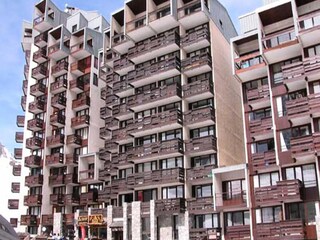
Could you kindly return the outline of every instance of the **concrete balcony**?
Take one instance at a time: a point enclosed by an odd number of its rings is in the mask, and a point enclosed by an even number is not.
[[[100,107],[100,118],[104,120],[109,117],[111,116],[112,110],[110,108],[106,107],[102,107],[101,109]]]
[[[20,225],[27,226],[35,226],[39,225],[40,221],[40,219],[38,219],[36,215],[21,215],[20,224]]]
[[[108,67],[113,68],[114,64],[114,61],[118,60],[120,58],[120,54],[115,51],[112,49],[107,49],[104,53],[103,63],[102,61],[100,66],[101,68]]]
[[[53,216],[53,214],[45,214],[47,215],[42,215],[42,220],[41,222],[43,226],[52,226],[54,221]],[[50,198],[51,200],[51,197]]]
[[[119,120],[115,119],[117,118],[111,117],[107,117],[105,120],[105,127],[110,130],[114,130],[118,128],[119,128]]]
[[[79,171],[79,183],[84,184],[88,184],[92,183],[97,182],[97,176],[95,176],[96,174],[95,175],[95,170],[93,169],[87,169],[89,170],[85,170]]]
[[[305,239],[305,237],[304,224],[302,220],[286,220],[278,222],[266,223],[257,224],[256,227],[255,235],[257,240],[264,239],[272,239],[276,240],[289,239],[298,239],[296,240],[302,239],[300,240]]]
[[[98,192],[92,191],[91,192],[81,193],[80,198],[80,205],[85,205],[95,203],[97,203],[98,197]]]
[[[142,67],[128,73],[127,78],[128,82],[133,86],[137,88],[138,87],[149,84],[158,80],[162,79],[166,79],[180,74],[180,59],[174,56],[167,59],[156,62],[148,66]]]
[[[216,168],[216,166],[211,164],[209,165],[208,165],[196,167],[191,168],[186,170],[186,179],[189,183],[193,185],[196,184],[212,182],[212,176],[211,178],[212,169]]]
[[[303,62],[304,67],[305,75],[306,76],[308,81],[312,81],[317,80],[320,78],[319,69],[320,71],[320,56],[318,55],[316,55],[316,56],[304,59]]]
[[[65,195],[63,194],[50,194],[50,204],[54,206],[59,205],[65,205]]]
[[[30,187],[35,187],[42,186],[43,182],[43,175],[41,174],[37,174],[39,175],[35,175],[27,176],[25,178],[25,186]]]
[[[73,100],[72,103],[72,109],[75,111],[79,111],[84,109],[90,107],[90,97],[85,95],[83,95],[77,99]]]
[[[122,104],[113,105],[112,108],[112,116],[120,121],[129,118],[129,116],[133,114],[130,110],[129,107],[130,106],[126,103],[122,103]]]
[[[22,159],[22,148],[14,148],[14,158],[17,159]]]
[[[113,89],[107,86],[106,87],[102,87],[100,90],[100,97],[102,100],[106,100],[107,96],[109,96],[113,94]]]
[[[65,175],[63,174],[59,174],[57,175],[53,175],[49,176],[49,186],[55,186],[53,187],[61,186],[65,185]]]
[[[43,148],[44,143],[44,139],[40,137],[34,136],[35,137],[28,138],[26,141],[26,148],[33,150],[37,150],[38,149]]]
[[[106,128],[107,127],[102,127],[101,129],[100,127],[99,135],[100,139],[107,140],[111,140],[112,136],[112,131]]]
[[[19,209],[19,200],[17,199],[8,199],[8,209],[12,210],[11,209],[15,210]]]
[[[128,57],[133,63],[137,64],[148,61],[151,59],[179,50],[180,41],[180,37],[178,33],[177,34],[176,29],[173,29],[162,34],[155,38],[147,39],[131,48],[128,51]]]
[[[246,95],[247,103],[253,110],[267,107],[271,105],[270,98],[270,94],[269,87],[268,85],[264,85],[255,89],[251,89],[246,91]]]
[[[29,65],[25,64],[24,67],[24,78],[27,79],[29,78],[29,72],[30,68],[29,70]]]
[[[132,19],[132,20],[126,23],[126,33],[133,41],[138,42],[142,40],[152,36],[154,33],[152,29],[147,25],[147,18],[146,13],[144,14],[140,14],[143,15],[138,17],[134,16]]]
[[[23,80],[22,86],[23,94],[26,95],[27,95],[28,85],[28,80]]]
[[[90,116],[88,115],[84,115],[80,116],[74,117],[71,119],[71,127],[75,129],[83,128],[89,126],[90,122]]]
[[[250,121],[249,124],[250,135],[255,141],[259,141],[263,139],[273,138],[273,132],[272,127],[273,129],[272,117],[270,116],[268,117],[267,117]]]
[[[83,42],[81,42],[69,47],[70,48],[70,52],[73,57],[77,59],[82,59],[87,57],[93,54],[93,47],[87,43]]]
[[[272,151],[265,152],[261,153],[257,153],[253,154],[252,155],[250,163],[250,166],[253,172],[263,171],[264,170],[268,170],[271,168],[276,168],[277,166],[275,152],[274,150]]]
[[[193,0],[186,3],[185,4],[183,0],[182,6],[178,9],[178,18],[180,23],[185,29],[189,29],[200,25],[205,23],[209,21],[209,15],[207,6],[204,3],[203,5],[201,0]]]
[[[130,70],[131,71],[135,69],[134,63],[129,59],[127,55],[125,55],[123,56],[117,60],[114,61],[114,66],[113,68],[115,73],[116,73],[122,76],[123,75],[127,74]]]
[[[55,134],[57,135],[48,136],[46,139],[46,146],[50,148],[54,148],[59,147],[64,145],[64,141],[65,135],[63,134]]]
[[[34,101],[30,103],[29,102],[29,106],[28,110],[30,113],[37,114],[45,111],[46,109],[46,105],[44,101],[40,100],[36,100]]]
[[[64,154],[62,153],[55,153],[51,155],[47,155],[45,161],[46,162],[46,166],[50,166],[55,167],[62,166],[64,163]]]
[[[28,97],[24,96],[21,96],[21,107],[24,112],[26,109],[26,98]]]
[[[19,183],[15,182],[12,182],[11,185],[11,193],[20,193],[20,183],[18,182]]]
[[[214,197],[215,197],[216,204],[216,208],[219,210],[226,210],[237,209],[246,208],[247,206],[247,192],[241,189],[238,189],[234,191],[231,194],[227,192],[221,193],[216,193]]]
[[[178,25],[178,22],[176,18],[173,14],[173,12],[171,6],[170,1],[167,1],[167,4],[160,6],[162,7],[156,6],[153,7],[151,12],[149,12],[148,16],[149,26],[158,34],[163,32],[168,29],[172,28]]]
[[[60,94],[53,96],[51,99],[51,103],[52,107],[59,109],[60,109],[60,110],[65,108],[66,106],[66,104],[67,98],[62,95],[58,95]]]
[[[69,146],[73,147],[77,147],[82,146],[83,142],[83,140],[82,136],[75,134],[71,134],[73,135],[68,135],[67,137],[66,144]]]
[[[225,240],[234,240],[250,239],[251,237],[250,225],[240,225],[236,226],[227,226],[225,229]]]
[[[208,25],[205,25],[200,28],[197,27],[195,30],[190,29],[181,39],[181,47],[187,52],[192,52],[198,49],[202,49],[206,47],[210,46],[210,33]]]
[[[140,137],[146,135],[150,135],[154,133],[160,132],[164,132],[172,129],[176,129],[180,127],[181,127],[182,121],[182,114],[180,110],[171,110],[169,111],[158,113],[155,115],[148,116],[140,119],[136,119],[133,124],[129,127],[128,132],[131,135],[135,137]]]
[[[59,112],[56,112],[50,116],[50,124],[57,127],[63,127],[65,124],[65,117],[62,113],[58,111]]]
[[[189,102],[193,102],[206,98],[210,98],[214,96],[213,89],[213,81],[210,79],[204,78],[206,79],[199,80],[192,83],[189,83],[183,86],[182,85],[183,91],[183,98]]]
[[[256,52],[251,54],[245,55],[234,60],[235,64],[235,74],[239,77],[242,82],[246,82],[267,76],[268,72],[268,68],[262,57],[259,52]]]
[[[257,188],[256,187],[254,191],[255,203],[256,207],[261,206],[266,206],[280,204],[284,202],[285,203],[296,202],[302,201],[302,183],[298,180],[284,180],[282,181],[278,181],[276,185],[272,186],[263,187]]]
[[[21,170],[22,168],[20,164],[15,164],[14,166],[13,164],[12,171],[12,175],[15,176],[21,176]]]
[[[127,183],[127,181],[124,177],[123,179],[112,179],[111,184],[111,188],[110,197],[113,198],[117,198],[117,194],[118,196],[119,192],[122,192],[131,191],[130,187]]]
[[[105,186],[105,188],[103,190],[99,191],[98,196],[98,202],[100,203],[105,202],[109,202],[110,200],[111,188],[107,186]]]
[[[65,197],[65,205],[68,206],[76,206],[80,204],[80,196],[76,194],[66,194]]]
[[[16,132],[15,135],[15,139],[16,143],[23,143],[24,136],[24,132]]]
[[[294,126],[301,125],[307,123],[311,122],[310,121],[309,104],[308,97],[302,97],[292,100],[288,100],[286,103],[286,107],[287,111],[288,119]]]
[[[280,68],[282,68],[283,80],[284,84],[286,85],[289,91],[295,91],[304,88],[306,88],[305,71],[304,67],[303,62],[299,61],[294,63],[285,65]]]
[[[132,125],[132,121],[131,124],[127,126],[123,128],[116,129],[112,131],[112,141],[116,142],[116,143],[121,145],[129,142],[132,141],[132,137],[133,136],[129,135],[128,129],[129,130],[131,125]]]
[[[42,202],[42,195],[27,195],[29,196],[24,196],[24,206],[32,207],[41,206]]]
[[[65,184],[68,185],[76,185],[80,184],[78,182],[78,174],[74,173],[69,173],[65,175]]]
[[[47,13],[39,16],[36,16],[33,21],[33,28],[37,30],[39,32],[44,32],[54,27],[53,20],[53,16]]]
[[[292,138],[290,139],[291,153],[292,158],[296,160],[304,160],[313,159],[315,153],[314,140],[312,135],[306,135],[308,136],[303,136]]]
[[[78,77],[85,74],[85,72],[86,66],[82,63],[78,61],[76,62],[75,62],[70,65],[70,69],[71,73]]]
[[[71,80],[69,86],[70,91],[77,93],[77,94],[83,92],[85,89],[85,85],[83,80],[77,79],[73,79],[75,80]]]
[[[318,117],[320,117],[320,94],[318,93],[314,94],[310,94],[308,95],[310,114],[311,114],[313,118]]]
[[[127,184],[134,188],[157,185],[157,186],[161,185],[170,184],[179,184],[184,183],[184,169],[180,168],[173,168],[171,169],[167,169],[155,170],[147,172],[137,173],[130,175],[127,178]]]
[[[202,73],[207,73],[205,72],[211,71],[212,67],[212,58],[210,54],[208,53],[201,53],[201,54],[190,57],[187,58],[181,61],[181,68],[183,73],[188,77],[190,77],[198,75]]]
[[[219,228],[191,228],[189,231],[189,239],[191,240],[206,239],[219,240],[223,239],[221,237],[221,229]]]
[[[38,97],[45,94],[47,89],[46,87],[47,86],[43,84],[39,82],[35,84],[30,87],[30,95],[37,97]]]
[[[275,63],[281,61],[288,59],[290,59],[300,55],[301,53],[301,47],[297,38],[295,34],[295,30],[293,26],[292,28],[287,28],[283,30],[268,35],[262,38],[262,42],[264,50],[263,49],[264,55],[269,64]]]
[[[68,165],[77,165],[78,163],[78,158],[79,156],[77,154],[73,153],[69,154],[66,154],[65,164]]]
[[[121,54],[124,54],[127,50],[128,49],[134,46],[134,43],[131,38],[127,36],[122,32],[122,33],[117,34],[113,36],[112,35],[112,40],[111,44],[113,49]]]
[[[199,128],[201,127],[215,124],[215,112],[213,108],[209,106],[209,107],[200,108],[187,111],[184,115],[184,125],[191,129],[195,128]]]
[[[196,215],[210,213],[214,212],[215,211],[214,209],[213,198],[211,195],[211,197],[193,198],[187,199],[187,209],[190,215]]]
[[[137,112],[157,106],[165,105],[171,103],[176,102],[181,100],[182,94],[181,86],[178,84],[172,84],[170,85],[165,85],[149,91],[134,95],[129,97],[127,101],[127,104],[132,111]]]
[[[107,108],[113,109],[111,108],[114,106],[120,104],[120,99],[115,95],[109,95],[111,96],[107,96],[105,102],[106,106],[108,106]]]
[[[51,82],[50,89],[50,90],[52,94],[56,94],[66,91],[68,86],[68,81],[65,79],[61,79],[56,81],[52,83]]]
[[[34,43],[37,47],[42,48],[46,46],[47,44],[48,36],[48,32],[45,32],[41,33],[36,36],[35,35],[34,42]]]
[[[129,84],[127,80],[122,80],[124,81],[119,81],[114,83],[113,86],[113,94],[114,94],[120,98],[127,96],[133,95],[134,94],[134,90]]]
[[[69,47],[65,46],[63,42],[60,39],[58,42],[53,45],[48,47],[48,57],[55,60],[56,61],[64,58],[68,56],[70,52]]]
[[[216,138],[213,136],[207,136],[203,137],[195,138],[189,140],[185,142],[185,146],[186,150],[185,149],[185,154],[192,157],[193,156],[201,154],[202,155],[211,154],[216,152],[217,151],[217,147]]]
[[[68,62],[61,62],[57,64],[52,66],[51,69],[51,74],[55,77],[65,74],[68,72],[68,64],[69,66]]]
[[[48,69],[47,63],[43,63],[38,66],[32,69],[32,73],[31,74],[32,78],[36,79],[37,80],[44,79],[42,78],[48,77],[49,72]]]
[[[165,199],[155,200],[155,215],[158,216],[166,216],[174,214],[180,214],[185,212],[186,208],[185,203],[185,199],[179,198],[175,198],[177,199]]]
[[[298,20],[299,32],[299,36],[301,40],[302,45],[305,46],[309,46],[316,45],[318,42],[317,37],[319,36],[320,32],[320,26],[319,22],[320,10],[315,10],[317,11],[312,11],[309,13],[299,17]]]
[[[38,64],[40,64],[46,61],[47,61],[48,57],[47,59],[47,53],[46,48],[40,48],[40,49],[34,52],[33,57],[33,61],[37,63]]]
[[[24,161],[25,167],[33,168],[40,167],[42,163],[42,160],[40,156],[33,155],[29,155],[31,156],[25,157],[25,163]]]
[[[75,221],[75,218],[74,213],[69,213],[71,214],[64,214],[64,221],[67,226],[73,226]]]

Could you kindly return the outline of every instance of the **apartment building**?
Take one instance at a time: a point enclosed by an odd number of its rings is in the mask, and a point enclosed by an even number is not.
[[[319,161],[318,157],[319,143],[319,72],[319,56],[320,42],[319,38],[320,14],[320,1],[282,0],[280,1],[264,1],[268,4],[247,15],[240,17],[240,24],[242,28],[242,35],[232,39],[232,51],[234,63],[234,74],[242,84],[242,94],[244,125],[246,148],[246,160],[248,164],[250,197],[250,212],[247,216],[247,223],[241,224],[238,221],[239,235],[253,239],[320,239],[319,213]],[[248,224],[252,224],[248,232]]]

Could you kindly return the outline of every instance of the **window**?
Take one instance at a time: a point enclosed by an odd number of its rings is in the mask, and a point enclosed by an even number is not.
[[[255,153],[263,153],[265,152],[274,150],[274,139],[269,139],[267,140],[261,141],[254,143],[252,143],[251,148],[252,146],[252,151],[253,155]]]
[[[136,116],[135,114],[136,119],[141,119],[145,117],[152,116],[156,114],[156,109],[154,108],[152,109],[145,110],[137,113],[136,112]]]
[[[250,223],[250,216],[249,211],[240,211],[236,212],[233,212],[225,213],[225,226],[234,226],[245,225],[249,225]]]
[[[246,187],[246,183],[245,179],[242,179],[238,180],[226,181],[222,182],[223,200],[240,199],[244,199],[246,195],[245,194]]]
[[[97,74],[94,73],[93,76],[93,85],[98,86],[98,78]]]
[[[211,197],[213,196],[212,191],[212,186],[210,185],[201,185],[197,186],[193,186],[192,189],[192,193],[193,197],[199,198],[206,197]]]
[[[205,53],[210,53],[210,48],[207,47],[207,48],[200,49],[190,53],[187,53],[187,58],[190,58],[197,57]]]
[[[220,226],[219,218],[219,214],[207,214],[203,215],[198,215],[194,216],[194,228],[219,228]]]
[[[208,72],[210,73],[206,73],[191,77],[188,78],[188,84],[204,80],[209,80],[210,83],[212,83],[212,73]]]
[[[168,187],[162,188],[162,198],[165,199],[179,198],[183,198],[184,196],[184,190],[183,186],[175,186],[171,187]]]
[[[148,144],[155,142],[156,142],[156,134],[152,134],[154,135],[150,135],[142,137],[136,139],[136,145],[139,146],[145,145]]]
[[[315,220],[316,213],[315,202],[307,202],[305,203],[291,203],[286,205],[286,215],[288,219],[289,220],[293,220],[302,219],[307,225],[311,224],[313,225],[316,223]]]
[[[161,141],[166,141],[174,139],[182,139],[182,129],[177,129],[173,130],[165,132],[159,134],[159,137]]]
[[[307,125],[306,125],[294,127],[291,130],[291,137],[294,138],[305,136],[307,136],[311,134],[311,125],[309,124]]]
[[[119,170],[119,179],[122,179],[128,177],[128,175],[132,174],[133,172],[133,168],[126,168],[128,169],[123,169]]]
[[[251,112],[250,112],[249,116],[249,120],[251,121],[258,120],[264,118],[270,117],[271,115],[271,108],[264,108],[266,109],[261,109]]]
[[[178,217],[180,216],[176,215],[173,215],[172,218],[172,224],[173,238],[174,240],[178,240],[178,222],[179,224]]]
[[[174,157],[176,158],[171,158],[160,160],[160,169],[168,169],[172,168],[183,167],[183,161],[182,157]]]
[[[149,93],[153,90],[157,88],[156,83],[150,83],[152,84],[145,85],[141,87],[137,88],[136,88],[135,92],[136,90],[136,94],[140,94],[144,93],[145,94]]]
[[[72,32],[78,31],[77,30],[77,24],[76,24],[72,26]]]
[[[278,221],[282,220],[282,211],[281,206],[277,206],[273,207],[267,207],[259,209],[256,209],[256,215],[257,223],[267,223],[280,222]]]
[[[202,100],[195,102],[189,104],[189,110],[198,109],[203,107],[207,107],[209,106],[213,107],[213,99],[204,99],[206,100]]]
[[[166,86],[176,83],[180,85],[181,83],[181,76],[179,76],[181,75],[177,76],[164,80],[163,80],[159,82],[159,86]]]
[[[85,115],[89,115],[89,108],[85,109],[84,109],[76,112],[76,117],[85,116]]]
[[[76,129],[75,131],[75,135],[77,135],[81,137],[83,139],[87,139],[88,137],[89,128],[84,128],[80,129]]]
[[[142,190],[136,191],[136,201],[147,202],[149,202],[151,200],[156,200],[157,198],[157,189],[151,189],[147,190]]]
[[[144,26],[146,23],[146,18],[142,18],[144,19],[140,19],[135,22],[135,28],[138,28]]]
[[[210,136],[215,136],[215,131],[214,126],[210,126],[206,127],[190,130],[190,137],[193,138],[203,137]]]
[[[267,173],[256,175],[254,177],[254,184],[255,188],[263,187],[268,186],[272,186],[276,185],[276,184],[279,180],[279,173],[277,172],[273,172],[271,173]]]
[[[123,206],[123,203],[129,203],[133,202],[133,194],[131,193],[129,194],[123,194],[119,195],[119,206]]]
[[[136,165],[135,168],[135,172],[138,173],[152,171],[157,169],[157,162],[155,161],[152,162],[142,163]]]
[[[193,167],[197,167],[209,165],[217,165],[217,155],[215,154],[210,154],[212,155],[207,155],[199,156],[191,158],[191,166]]]
[[[171,14],[171,8],[169,7],[167,8],[166,8],[158,12],[157,13],[157,19],[158,19]]]
[[[295,62],[301,61],[301,58],[296,58],[288,60],[287,60],[283,62],[277,63],[271,66],[272,74],[271,76],[273,81],[273,85],[279,84],[282,83],[283,79],[282,68],[282,66],[291,64]]]
[[[169,111],[175,109],[181,110],[181,102],[174,102],[176,103],[172,103],[162,106],[161,105],[158,109],[158,112],[162,112]]]
[[[316,187],[317,185],[317,180],[316,176],[315,165],[313,164],[309,164],[307,165],[299,166],[287,168],[285,170],[286,179],[289,180],[297,179],[303,182],[304,183],[304,187],[308,188],[311,187]]]
[[[320,55],[320,44],[318,45],[316,45],[305,49],[305,57],[314,57],[318,55]]]
[[[123,153],[128,151],[132,149],[133,149],[133,143],[127,143],[129,144],[120,145],[120,148],[119,146],[120,153]]]

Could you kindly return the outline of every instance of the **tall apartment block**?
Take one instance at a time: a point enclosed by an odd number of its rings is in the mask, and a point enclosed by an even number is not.
[[[134,239],[234,239],[239,227],[229,225],[230,220],[239,218],[237,210],[241,209],[244,220],[249,209],[244,144],[241,105],[241,84],[233,79],[229,39],[236,36],[236,32],[224,7],[216,0],[135,0],[124,2],[124,7],[111,15],[110,26],[97,12],[87,12],[72,8],[62,12],[49,0],[43,0],[35,5],[35,13],[32,28],[32,37],[30,69],[26,77],[26,109],[23,157],[25,166],[30,168],[30,175],[24,180],[30,191],[23,201],[29,210],[21,218],[20,224],[26,226],[29,233],[41,240],[51,233],[76,238],[129,240]]]
[[[320,77],[319,73],[320,45],[320,2],[312,0],[283,0],[279,1],[265,1],[270,3],[240,18],[240,24],[242,28],[242,35],[232,39],[232,50],[234,61],[234,74],[242,84],[242,93],[244,124],[249,181],[250,208],[245,218],[238,218],[231,223],[238,226],[240,236],[255,239],[320,239],[319,178],[319,124],[320,110],[319,85]]]

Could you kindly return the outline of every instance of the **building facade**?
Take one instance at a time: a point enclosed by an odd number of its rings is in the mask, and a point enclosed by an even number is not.
[[[247,219],[247,224],[240,224],[239,231],[244,235],[253,239],[319,239],[319,164],[318,152],[319,128],[319,49],[320,1],[283,0],[281,1],[265,1],[266,5],[240,18],[242,29],[242,35],[232,39],[232,51],[234,63],[234,74],[242,84],[242,97],[247,160],[249,174],[248,179],[250,191],[250,207]],[[252,225],[248,232],[248,224]]]
[[[31,36],[30,61],[26,77],[26,109],[23,151],[24,166],[30,168],[30,175],[24,179],[29,191],[23,202],[29,209],[21,218],[21,225],[26,226],[28,232],[40,239],[51,234],[73,238],[106,239],[235,239],[238,235],[238,225],[228,223],[241,215],[244,220],[249,212],[248,173],[245,163],[241,105],[241,84],[233,79],[229,39],[236,36],[236,32],[225,8],[217,0],[137,0],[127,1],[123,8],[113,13],[109,25],[100,14],[70,8],[62,12],[49,0],[43,0],[36,4]]]

